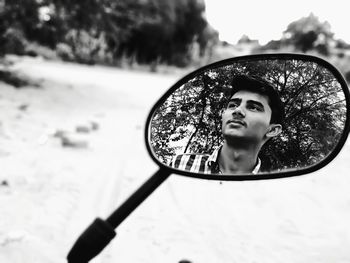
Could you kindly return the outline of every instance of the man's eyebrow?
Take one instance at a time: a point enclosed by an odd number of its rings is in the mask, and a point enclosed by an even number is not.
[[[239,102],[243,100],[239,98],[238,98],[232,98],[228,101],[231,102]]]

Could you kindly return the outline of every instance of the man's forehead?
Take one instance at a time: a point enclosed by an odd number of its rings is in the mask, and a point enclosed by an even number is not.
[[[269,100],[267,96],[256,92],[249,91],[243,90],[239,90],[241,91],[238,91],[234,94],[232,96],[230,99],[230,100],[234,99],[251,100],[258,101],[264,104],[268,104],[268,100]]]

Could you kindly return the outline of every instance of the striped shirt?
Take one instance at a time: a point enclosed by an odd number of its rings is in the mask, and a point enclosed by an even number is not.
[[[211,155],[207,154],[180,154],[174,157],[170,165],[174,168],[189,171],[194,173],[215,174],[222,174],[219,167],[218,158],[221,147],[217,147]],[[251,173],[256,175],[259,171],[261,165],[261,161],[258,157],[258,162]]]

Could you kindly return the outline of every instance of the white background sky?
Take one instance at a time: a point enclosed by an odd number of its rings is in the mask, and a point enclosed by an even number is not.
[[[330,23],[332,32],[335,33],[335,38],[344,40],[350,44],[350,5],[348,0],[293,0],[287,1],[279,0],[204,0],[206,5],[206,14],[208,22],[219,32],[220,39],[232,43],[236,43],[244,33],[251,39],[258,39],[261,44],[265,44],[271,40],[276,40],[281,38],[283,32],[291,22],[307,16],[312,12],[317,16],[321,22],[326,21]]]

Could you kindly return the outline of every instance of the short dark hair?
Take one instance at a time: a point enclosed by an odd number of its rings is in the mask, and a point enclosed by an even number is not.
[[[241,75],[237,75],[233,77],[231,84],[232,88],[230,94],[230,98],[239,91],[243,90],[253,92],[268,97],[268,103],[272,111],[270,123],[275,123],[282,124],[284,120],[285,116],[284,105],[281,99],[278,91],[274,88],[266,81],[260,78],[255,77],[251,76]]]

